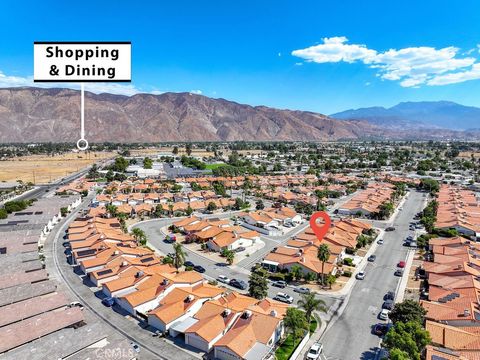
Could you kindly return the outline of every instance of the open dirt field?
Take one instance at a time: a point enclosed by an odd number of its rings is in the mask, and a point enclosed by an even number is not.
[[[64,177],[69,174],[76,172],[86,167],[99,160],[111,158],[116,154],[112,152],[106,152],[76,153],[73,152],[55,156],[36,155],[25,157],[20,157],[4,161],[0,161],[0,181],[4,181],[8,182],[12,181],[21,180],[24,182],[33,182],[37,184],[47,183]]]

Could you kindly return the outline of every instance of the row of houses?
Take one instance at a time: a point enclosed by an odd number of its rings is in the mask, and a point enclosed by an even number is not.
[[[285,206],[278,208],[271,208],[249,212],[243,212],[238,214],[238,218],[243,222],[243,226],[270,236],[277,236],[282,234],[281,227],[293,227],[302,223],[303,221],[302,217],[294,210]]]
[[[99,287],[104,295],[115,299],[116,304],[132,316],[146,320],[149,325],[204,352],[213,352],[215,358],[228,360],[235,359],[262,359],[268,356],[284,334],[283,319],[288,306],[284,304],[270,299],[259,300],[207,283],[199,273],[191,271],[178,271],[170,265],[162,264],[161,259],[149,249],[137,246],[134,240],[128,235],[120,234],[118,219],[106,219],[95,217],[78,219],[70,224],[67,237],[71,247],[72,260],[96,287]],[[199,219],[187,218],[192,222],[176,225],[184,229]]]
[[[111,338],[109,329],[102,323],[93,321],[91,317],[87,318],[81,308],[72,305],[71,300],[57,285],[56,281],[50,278],[47,270],[39,257],[39,249],[42,250],[44,238],[61,219],[60,208],[72,210],[79,204],[79,196],[56,196],[47,198],[41,198],[30,207],[22,211],[12,214],[0,225],[0,357],[7,359],[18,359],[41,360],[49,358],[62,359],[71,356],[73,352],[77,358],[95,358],[95,351],[117,351],[125,354],[124,359],[134,359],[130,344],[125,338]]]
[[[356,215],[360,214],[367,217],[379,212],[381,206],[385,203],[391,200],[394,190],[394,184],[383,182],[370,182],[366,189],[362,190],[353,196],[350,200],[345,203],[338,209],[338,213],[344,215]]]
[[[441,185],[437,198],[438,206],[435,227],[441,229],[455,229],[461,234],[475,239],[480,237],[480,206],[476,195],[473,191],[467,190],[457,186],[447,185]]]
[[[173,226],[185,235],[187,241],[194,241],[207,244],[209,250],[220,252],[224,250],[235,250],[241,247],[251,247],[260,239],[258,231],[249,230],[237,225],[231,225],[229,220],[211,219],[201,219],[196,216],[192,216],[173,223]]]
[[[370,224],[354,219],[343,219],[334,222],[326,234],[320,242],[311,228],[307,228],[305,231],[289,240],[285,246],[279,247],[267,255],[261,264],[270,271],[274,272],[285,269],[290,271],[293,266],[299,266],[304,273],[313,273],[314,275],[325,274],[330,274],[335,275],[337,271],[337,266],[345,257],[347,248],[356,248],[358,237],[372,228]],[[321,244],[327,244],[330,251],[330,257],[324,265],[317,257],[318,249]]]
[[[453,360],[478,360],[480,355],[480,308],[479,304],[480,286],[480,244],[468,240],[462,237],[453,238],[436,238],[429,241],[430,250],[433,254],[433,262],[425,261],[423,265],[428,286],[428,299],[421,301],[422,307],[427,311],[425,327],[429,332],[433,343],[427,347],[426,360],[442,359]]]

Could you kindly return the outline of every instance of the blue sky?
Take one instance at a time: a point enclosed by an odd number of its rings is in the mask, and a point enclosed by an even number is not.
[[[132,41],[132,84],[87,84],[86,89],[129,94],[140,92],[189,91],[249,104],[315,111],[328,114],[346,109],[369,106],[391,106],[401,101],[448,100],[480,107],[480,2],[475,0],[449,1],[325,1],[164,1],[82,1],[73,6],[67,1],[6,1],[0,4],[0,87],[30,84],[33,71],[33,41],[125,41]]]

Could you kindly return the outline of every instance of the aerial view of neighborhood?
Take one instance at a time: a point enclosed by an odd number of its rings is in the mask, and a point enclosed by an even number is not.
[[[175,2],[85,1],[80,4],[52,1],[6,0],[0,13],[0,352],[0,360],[196,360],[480,360],[480,5],[479,1],[330,2],[304,1],[181,1]]]

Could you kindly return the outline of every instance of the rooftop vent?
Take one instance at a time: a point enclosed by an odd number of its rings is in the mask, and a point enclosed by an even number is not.
[[[464,317],[469,317],[470,315],[470,310],[469,309],[465,309],[464,312]]]
[[[185,303],[189,303],[193,301],[194,300],[194,296],[191,294],[187,296],[184,301]]]
[[[231,314],[231,310],[230,309],[226,309],[222,312],[221,316],[222,314],[222,317],[226,318],[227,317]]]
[[[243,312],[241,316],[242,319],[246,319],[250,318],[252,314],[251,311],[247,310]]]
[[[276,310],[272,310],[270,313],[270,316],[275,317],[277,317],[278,314]]]
[[[142,271],[138,271],[135,275],[136,278],[139,278],[143,276],[144,274],[144,272]]]

